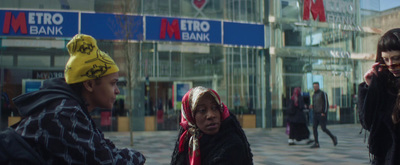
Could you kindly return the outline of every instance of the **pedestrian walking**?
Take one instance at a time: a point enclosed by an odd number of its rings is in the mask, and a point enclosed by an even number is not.
[[[58,78],[46,80],[40,90],[18,96],[13,100],[22,118],[21,122],[14,127],[15,131],[22,136],[39,155],[49,164],[145,164],[145,158],[141,153],[131,149],[119,149],[109,140],[104,138],[103,133],[96,127],[95,123],[89,114],[95,108],[103,108],[111,110],[116,99],[116,95],[120,93],[117,85],[119,68],[111,58],[97,47],[96,41],[93,37],[82,34],[76,34],[67,45],[70,56],[65,68],[65,78]]]
[[[172,156],[171,165],[198,165],[202,164],[219,165],[249,165],[253,164],[251,149],[246,136],[239,123],[235,115],[229,111],[227,107],[222,103],[219,96],[214,90],[199,86],[188,91],[184,96],[182,101],[180,129],[173,154]]]
[[[396,165],[400,164],[400,97],[400,28],[396,28],[388,31],[379,39],[377,46],[377,52],[376,61],[369,70],[365,73],[364,77],[365,81],[359,85],[358,100],[358,110],[361,124],[363,128],[369,131],[368,146],[372,158],[371,163],[378,165],[382,164],[389,165]]]
[[[329,105],[328,98],[326,93],[320,89],[319,82],[315,82],[313,83],[314,93],[312,97],[312,103],[311,107],[313,110],[313,129],[314,139],[315,141],[311,148],[319,148],[320,146],[318,138],[318,125],[321,125],[321,129],[327,134],[329,135],[333,142],[334,147],[338,144],[337,137],[332,134],[326,127],[327,123],[327,116]]]
[[[306,117],[303,111],[306,108],[304,102],[303,98],[301,94],[301,88],[297,86],[294,90],[290,100],[290,104],[289,104],[287,121],[289,124],[290,129],[289,134],[288,144],[291,145],[296,145],[295,141],[307,140],[306,144],[310,144],[315,141],[310,139],[309,140],[310,133],[307,126],[307,122]]]

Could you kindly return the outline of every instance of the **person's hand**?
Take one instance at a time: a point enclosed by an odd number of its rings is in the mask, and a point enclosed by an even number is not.
[[[325,114],[323,113],[321,113],[321,116],[325,116]]]
[[[373,75],[376,75],[377,77],[377,72],[375,68],[379,65],[379,63],[375,63],[371,66],[373,67],[367,71],[364,75],[364,78],[367,85],[370,85],[371,81]],[[379,68],[378,71],[380,71],[383,69]]]

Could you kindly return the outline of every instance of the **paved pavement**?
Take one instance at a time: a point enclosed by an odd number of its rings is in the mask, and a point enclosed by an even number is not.
[[[287,136],[285,133],[285,128],[281,128],[263,129],[259,128],[251,129],[244,129],[252,149],[254,165],[321,165],[358,165],[369,164],[369,157],[367,145],[364,141],[364,132],[359,134],[361,128],[359,124],[343,124],[341,125],[328,125],[327,127],[332,133],[338,137],[338,146],[333,146],[331,139],[319,127],[319,139],[321,148],[316,149],[312,149],[303,142],[299,142],[297,145],[289,146],[287,142]],[[170,163],[171,156],[177,137],[177,131],[159,131],[155,132],[133,132],[134,143],[133,147],[129,145],[129,132],[106,132],[105,136],[113,141],[116,146],[123,148],[133,148],[139,151],[144,154],[147,160],[145,165],[166,165]],[[313,132],[310,126],[310,132]]]

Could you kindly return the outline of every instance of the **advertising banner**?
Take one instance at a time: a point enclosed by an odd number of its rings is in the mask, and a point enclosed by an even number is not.
[[[146,40],[169,41],[189,42],[206,43],[212,43],[221,44],[221,21],[194,19],[182,18],[162,17],[146,16]]]
[[[43,83],[43,80],[35,79],[22,79],[22,94],[27,93],[33,92],[39,90]]]
[[[72,37],[78,33],[78,12],[47,11],[19,10],[0,10],[0,36],[16,36],[39,37]]]
[[[172,95],[173,99],[173,106],[175,110],[180,110],[182,102],[182,99],[185,94],[192,88],[192,82],[174,82],[173,85],[173,91]]]
[[[81,13],[81,33],[91,35],[96,39],[113,40],[143,40],[143,16],[125,15],[115,14],[93,13]]]

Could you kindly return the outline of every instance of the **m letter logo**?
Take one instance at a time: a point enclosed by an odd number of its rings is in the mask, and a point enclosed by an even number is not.
[[[27,34],[27,28],[26,21],[26,17],[24,12],[20,12],[17,17],[17,18],[10,12],[6,12],[5,15],[3,29],[3,34],[9,34],[10,26],[12,27],[16,34],[19,28],[22,34]]]
[[[172,36],[175,35],[175,39],[178,40],[182,39],[181,38],[180,32],[179,21],[176,19],[173,20],[171,26],[167,19],[163,18],[161,21],[160,38],[161,39],[165,39],[166,37],[166,31],[168,34],[170,39],[171,38],[172,40]]]
[[[316,20],[319,15],[319,21],[322,22],[326,22],[325,11],[324,7],[323,0],[315,0],[315,4],[313,1],[314,0],[304,0],[303,9],[303,20],[309,20],[310,14],[310,10],[312,14],[314,20]]]

